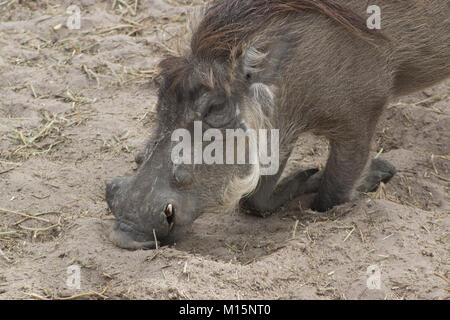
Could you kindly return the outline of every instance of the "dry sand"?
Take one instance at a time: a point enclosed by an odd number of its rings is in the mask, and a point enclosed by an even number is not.
[[[65,25],[68,16],[65,12],[71,1],[40,0],[0,2],[0,299],[50,298],[124,299],[450,299],[449,237],[450,81],[404,99],[390,106],[379,126],[373,150],[396,165],[400,172],[391,182],[374,193],[359,196],[351,202],[323,214],[302,209],[299,200],[291,202],[272,216],[262,219],[239,212],[228,215],[204,215],[196,221],[187,237],[174,246],[152,251],[129,252],[116,247],[106,239],[104,229],[113,221],[104,198],[105,182],[114,177],[133,173],[133,156],[143,148],[152,126],[157,86],[154,80],[156,63],[164,55],[176,48],[178,33],[182,32],[186,17],[185,8],[201,4],[200,0],[170,0],[136,1],[76,1],[82,10],[81,30],[69,30]],[[291,168],[309,168],[323,165],[327,154],[327,145],[323,140],[306,135],[299,142],[291,163]],[[81,289],[67,288],[67,269],[71,264],[81,266]],[[366,285],[368,266],[378,266],[381,273],[381,290],[369,290]]]

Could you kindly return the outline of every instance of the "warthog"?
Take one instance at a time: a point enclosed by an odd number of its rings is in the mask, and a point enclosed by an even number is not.
[[[113,179],[106,187],[106,199],[117,220],[109,238],[117,245],[128,249],[153,248],[158,244],[169,244],[179,239],[196,218],[205,212],[226,212],[242,205],[258,215],[273,211],[289,200],[306,193],[317,193],[312,208],[319,211],[325,211],[350,199],[354,191],[373,191],[381,181],[387,182],[395,173],[395,167],[380,159],[369,161],[370,144],[379,118],[387,104],[393,99],[437,83],[450,75],[450,2],[446,0],[372,0],[369,4],[381,8],[381,30],[367,27],[367,0],[217,0],[204,9],[183,55],[166,57],[160,64],[161,78],[157,108],[157,128],[146,149],[136,159],[141,165],[135,176]],[[222,132],[226,129],[279,129],[279,171],[274,175],[261,175],[262,164],[196,164],[174,163],[172,153],[175,143],[172,137],[173,130],[182,128],[194,136],[194,126],[200,120],[203,130],[214,128]],[[324,171],[310,169],[279,179],[299,135],[308,131],[326,137],[331,145],[329,157]]]

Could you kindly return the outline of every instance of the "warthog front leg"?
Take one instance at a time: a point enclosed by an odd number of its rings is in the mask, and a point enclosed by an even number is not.
[[[300,195],[317,192],[320,184],[322,173],[317,169],[308,169],[310,170],[299,171],[285,178],[278,184],[277,183],[279,176],[265,176],[261,178],[259,185],[256,191],[243,200],[242,206],[246,209],[248,209],[254,214],[260,216],[265,216],[269,215],[284,204]]]
[[[341,204],[349,200],[353,189],[352,180],[357,179],[360,174],[361,165],[352,167],[354,171],[347,171],[347,174],[344,179],[342,174],[329,174],[328,177],[323,177],[317,196],[313,204],[312,209],[323,212],[331,208],[336,205]],[[366,171],[366,172],[355,189],[359,193],[372,192],[377,190],[381,182],[386,183],[396,174],[397,170],[392,164],[385,160],[377,158],[372,160]],[[326,169],[324,173],[326,175]]]
[[[371,164],[361,182],[356,189],[359,192],[372,192],[376,191],[379,187],[381,182],[386,183],[397,173],[396,167],[386,160],[378,158],[372,160]]]
[[[260,182],[258,189],[251,195],[244,199],[243,203],[243,207],[250,210],[254,214],[260,216],[267,216],[287,202],[305,194],[314,193],[318,193],[324,172],[316,169],[310,169],[303,171],[299,171],[285,178],[277,185],[276,180],[280,176],[267,177],[263,177]],[[379,158],[372,160],[365,174],[356,189],[360,193],[373,192],[377,190],[381,182],[387,183],[397,172],[395,167],[389,162]]]
[[[347,139],[334,140],[330,139],[330,153],[323,175],[317,195],[311,208],[316,211],[324,212],[335,206],[349,201],[357,181],[361,177],[367,162],[369,154],[369,138],[356,136],[355,138],[347,137]]]

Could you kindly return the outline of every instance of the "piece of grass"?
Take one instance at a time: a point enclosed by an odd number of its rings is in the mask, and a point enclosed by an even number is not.
[[[295,239],[296,235],[296,232],[299,224],[299,220],[297,219],[295,222],[293,229],[292,235],[292,239]]]
[[[18,215],[24,217],[28,219],[32,219],[47,223],[50,223],[50,221],[46,219],[24,213],[16,211],[0,208],[0,212],[10,214]]]

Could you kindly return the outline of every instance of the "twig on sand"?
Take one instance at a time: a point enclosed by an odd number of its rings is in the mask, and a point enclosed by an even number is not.
[[[55,300],[72,300],[94,296],[99,297],[103,299],[108,299],[108,297],[104,295],[109,288],[109,283],[100,293],[95,291],[91,291],[74,295],[67,297],[59,297],[52,299]],[[33,293],[24,293],[27,295],[33,298],[40,300],[53,300],[50,298],[46,297]]]
[[[29,296],[38,300],[51,300],[47,298],[39,295],[38,294],[30,293],[23,293]]]
[[[296,220],[294,226],[292,234],[292,239],[295,239],[296,235],[296,232],[299,224],[299,220]]]
[[[97,84],[97,88],[100,88],[100,81],[98,75],[93,71],[87,67],[87,66],[83,64],[82,66],[82,70],[87,74],[88,78],[92,78],[91,77],[95,79]]]
[[[136,14],[136,12],[126,1],[122,0],[118,0],[118,2],[126,7],[130,14],[130,15],[135,16]],[[136,9],[137,8],[137,4],[135,4]]]
[[[17,231],[6,231],[4,232],[0,232],[0,236],[9,236],[14,235],[18,233]]]
[[[450,285],[450,279],[449,279],[445,276],[437,273],[436,271],[434,274],[434,275],[442,279],[449,285]]]
[[[450,179],[448,179],[444,177],[433,172],[431,172],[431,174],[444,181],[449,182],[450,182]]]
[[[439,173],[435,165],[434,160],[435,156],[433,153],[431,156],[431,163],[434,171],[437,176]]]
[[[381,148],[380,150],[374,158],[376,159],[379,158],[384,151],[384,148]]]
[[[157,239],[155,229],[153,229],[153,233],[155,242],[156,250],[160,249],[159,248]]]
[[[38,97],[38,96],[35,90],[33,85],[30,83],[29,85],[33,95],[33,97],[37,99]]]
[[[0,171],[0,175],[3,174],[7,173],[11,171],[12,171],[18,167],[13,167],[8,169],[7,169],[3,171]]]
[[[80,298],[88,297],[92,296],[96,296],[104,299],[108,299],[108,297],[104,295],[109,288],[109,284],[99,293],[100,292],[91,291],[84,293],[74,295],[69,297],[63,297],[54,299],[57,300],[72,300]]]
[[[158,256],[161,252],[160,250],[155,250],[155,253],[154,251],[153,255],[150,256],[145,259],[145,261],[149,262],[151,261]]]
[[[9,7],[10,6],[18,0],[8,0],[6,1],[0,2],[0,6],[6,5],[6,7]]]
[[[24,213],[11,210],[3,209],[5,208],[0,208],[0,212],[13,214],[18,215],[24,217],[28,219],[32,219],[48,223],[50,223],[50,221],[46,219],[31,215],[26,214]]]
[[[100,32],[97,33],[101,34],[109,32],[120,29],[129,28],[134,28],[134,26],[130,24],[120,24],[122,25],[118,25],[107,28],[98,31]]]
[[[352,231],[349,231],[347,235],[343,241],[344,242],[348,239],[355,230],[356,228],[356,226],[352,226],[354,227],[350,230]]]
[[[35,233],[37,232],[41,232],[48,231],[57,227],[61,225],[59,223],[43,228],[32,228],[19,225],[20,228],[27,231],[31,231]]]

